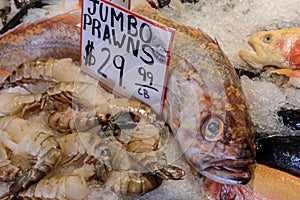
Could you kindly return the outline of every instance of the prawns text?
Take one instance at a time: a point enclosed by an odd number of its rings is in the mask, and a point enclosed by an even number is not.
[[[82,26],[83,30],[89,30],[91,32],[92,36],[97,38],[104,42],[119,48],[126,49],[127,53],[130,53],[139,58],[145,63],[149,65],[153,65],[155,60],[153,54],[154,54],[154,50],[151,44],[153,33],[153,31],[150,25],[144,22],[140,22],[136,17],[130,14],[125,14],[117,9],[97,0],[88,0],[93,3],[87,8],[87,13],[83,14],[83,22]]]

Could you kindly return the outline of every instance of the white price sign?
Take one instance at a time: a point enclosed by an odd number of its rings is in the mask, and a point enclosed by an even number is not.
[[[164,95],[168,69],[169,58],[169,54],[175,30],[136,14],[122,7],[107,1],[85,0],[83,6],[81,47],[81,58],[83,71],[98,79],[102,84],[120,94],[126,96],[132,96],[142,101],[151,106],[157,112],[161,112]]]

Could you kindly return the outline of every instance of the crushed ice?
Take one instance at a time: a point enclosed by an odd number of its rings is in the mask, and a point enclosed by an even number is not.
[[[172,0],[171,5],[162,9],[163,12],[174,20],[202,30],[217,40],[223,50],[236,68],[245,68],[252,71],[238,56],[238,52],[243,49],[249,49],[247,43],[247,39],[250,35],[259,31],[281,28],[299,26],[300,20],[299,0],[210,0],[212,1],[201,0],[195,4],[181,4],[179,0]],[[242,86],[247,97],[250,108],[252,118],[256,128],[256,131],[262,134],[273,134],[277,133],[286,134],[299,134],[299,132],[292,130],[282,125],[275,113],[282,107],[300,109],[300,90],[290,87],[285,87],[267,79],[260,78],[256,79],[250,79],[245,76],[241,76]],[[149,199],[175,199],[179,200],[184,199],[197,200],[202,193],[201,188],[201,178],[188,175],[183,181],[164,181],[162,185],[157,189],[140,197],[121,197],[113,192],[109,191],[103,191],[103,188],[93,188],[89,199],[99,199],[102,195],[102,199],[109,199],[113,200],[122,199],[138,199],[142,200]],[[174,164],[181,166],[189,171],[189,166],[181,159],[177,159]],[[177,148],[168,148],[167,154],[171,157],[179,154]],[[33,10],[29,12],[32,16],[38,13],[45,15],[39,10]],[[0,188],[1,193],[3,188],[1,183]]]

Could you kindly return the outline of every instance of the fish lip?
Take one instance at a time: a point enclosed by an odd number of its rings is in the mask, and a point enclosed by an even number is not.
[[[251,50],[242,50],[239,52],[239,56],[245,61],[256,68],[257,68],[261,65],[257,65],[256,62],[253,61],[253,58],[255,58],[255,60],[258,60],[259,58],[258,52],[254,44],[251,40],[250,38],[247,42],[248,44],[251,48]]]
[[[215,181],[225,184],[241,185],[245,185],[251,180],[252,176],[252,167],[255,163],[255,160],[249,159],[242,159],[238,160],[229,159],[225,160],[213,162],[206,166],[201,172],[203,175]]]
[[[255,68],[259,68],[263,66],[264,66],[264,62],[263,57],[264,59],[263,55],[260,56],[257,51],[241,50],[239,53],[240,58],[242,58],[242,59],[253,67]]]
[[[256,51],[256,49],[253,42],[249,40],[247,42],[248,44],[255,53]]]

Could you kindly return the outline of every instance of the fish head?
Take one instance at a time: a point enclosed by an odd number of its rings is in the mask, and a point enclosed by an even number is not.
[[[200,81],[193,81],[191,76],[188,87],[195,88],[194,92],[189,92],[193,89],[186,89],[181,91],[184,92],[182,99],[184,105],[177,107],[181,107],[180,118],[180,124],[177,129],[175,135],[182,150],[185,158],[196,171],[214,181],[225,184],[235,184],[242,185],[246,184],[251,180],[253,168],[255,165],[255,135],[253,125],[242,89],[237,76],[226,78],[221,81],[223,77],[234,72],[224,71],[218,78],[215,72],[210,72],[204,74],[203,78],[207,80],[201,81],[207,86],[201,85],[197,85]],[[173,106],[173,111],[177,108]],[[183,86],[182,81],[179,85]]]
[[[285,52],[288,51],[289,42],[288,41],[290,38],[287,33],[282,30],[272,30],[270,31],[265,31],[259,32],[249,37],[248,42],[254,51],[243,50],[239,52],[239,56],[245,61],[252,66],[256,68],[260,68],[266,66],[275,66],[281,68],[288,66],[286,60],[284,56]]]
[[[203,148],[211,149],[200,162],[198,166],[198,170],[207,177],[218,182],[226,184],[235,184],[244,185],[251,181],[253,169],[255,162],[255,136],[252,122],[248,113],[241,110],[237,111],[227,111],[225,116],[210,116],[201,123],[201,127],[200,134],[203,135],[202,150]]]
[[[239,184],[243,185],[248,183],[252,177],[252,172],[255,162],[255,153],[254,132],[247,127],[246,126],[242,127],[240,121],[247,120],[244,118],[239,120],[232,115],[224,118],[216,115],[208,115],[201,123],[199,132],[195,135],[191,132],[187,131],[187,129],[181,129],[178,131],[184,131],[185,135],[194,136],[194,138],[190,138],[189,143],[189,147],[185,149],[185,156],[191,165],[201,174],[217,182],[225,184]],[[252,123],[249,121],[245,123]],[[239,122],[240,124],[235,127]]]

